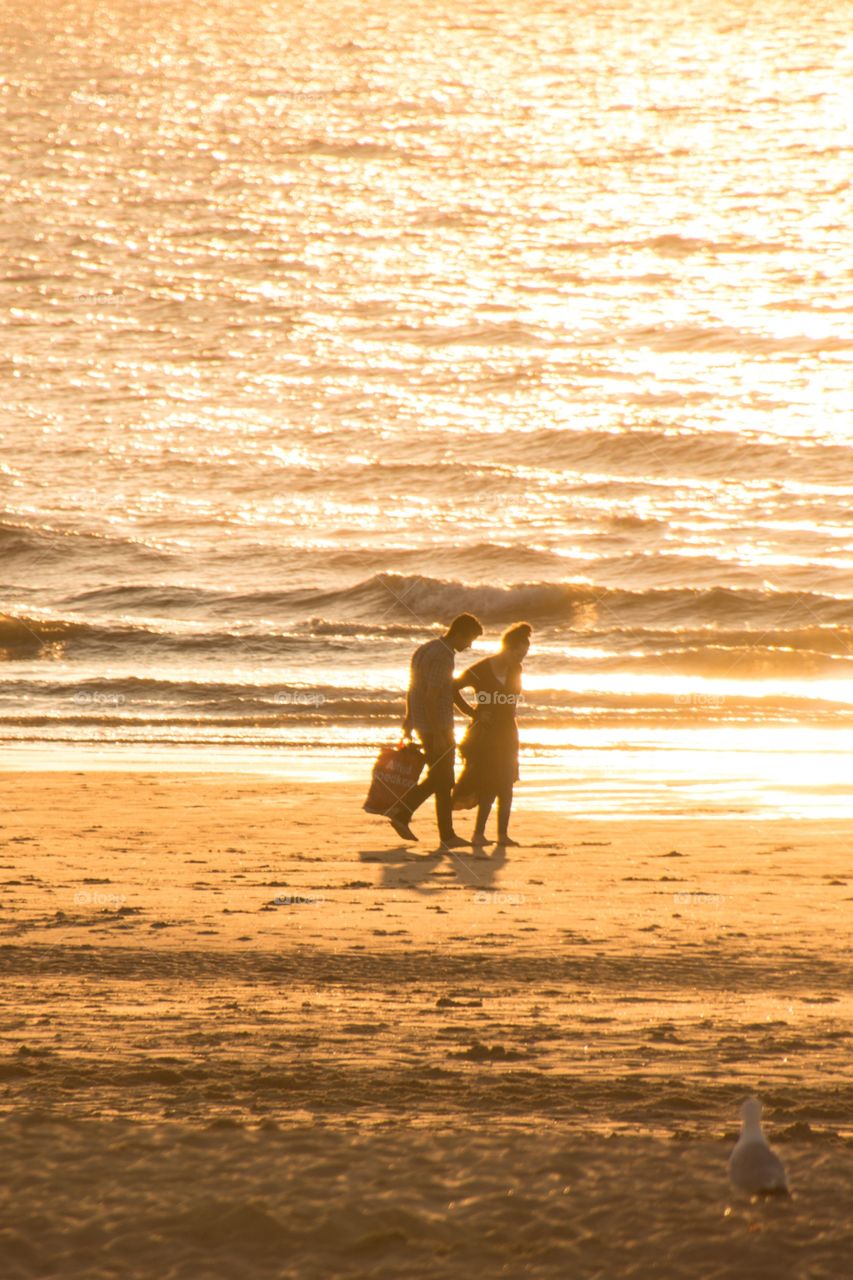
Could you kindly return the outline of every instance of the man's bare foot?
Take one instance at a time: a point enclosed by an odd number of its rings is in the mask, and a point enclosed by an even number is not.
[[[506,848],[511,847],[521,847],[520,843],[509,837],[509,836],[505,834],[501,836],[499,835],[497,842],[498,846]]]
[[[494,843],[494,841],[487,839],[484,834],[475,832],[472,837],[471,843],[474,848],[483,848],[490,844]]]
[[[442,840],[440,846],[443,851],[449,851],[457,848],[468,847],[472,847],[472,842],[454,833],[452,835]]]
[[[404,841],[411,842],[418,842],[418,837],[410,828],[408,814],[394,806],[386,815],[389,819],[394,830]]]

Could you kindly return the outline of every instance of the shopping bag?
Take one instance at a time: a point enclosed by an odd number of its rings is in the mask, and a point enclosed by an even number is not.
[[[385,815],[418,782],[426,758],[414,742],[400,742],[395,746],[386,746],[381,749],[373,768],[371,784],[363,808],[368,813]]]

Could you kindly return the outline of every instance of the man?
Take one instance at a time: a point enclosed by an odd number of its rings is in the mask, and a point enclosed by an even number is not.
[[[454,784],[454,760],[455,746],[453,712],[454,705],[470,717],[474,712],[454,687],[453,672],[456,653],[467,649],[483,631],[480,622],[470,614],[461,614],[454,619],[445,634],[420,646],[413,655],[403,728],[405,736],[417,733],[423,746],[428,769],[425,779],[412,788],[387,814],[397,834],[407,841],[417,839],[409,825],[413,812],[433,793],[442,851],[471,845],[470,841],[456,835],[452,821],[452,792]]]

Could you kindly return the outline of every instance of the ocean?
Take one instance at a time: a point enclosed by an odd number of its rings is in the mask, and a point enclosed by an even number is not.
[[[189,768],[368,770],[377,747],[397,735],[410,652],[461,610],[476,612],[486,629],[477,657],[518,619],[535,627],[520,721],[529,792],[583,813],[853,813],[846,775],[853,734],[853,453],[850,442],[853,275],[850,265],[853,46],[849,4],[498,1],[478,3],[64,0],[5,0],[0,25],[2,324],[0,447],[0,736],[6,762],[174,760]]]

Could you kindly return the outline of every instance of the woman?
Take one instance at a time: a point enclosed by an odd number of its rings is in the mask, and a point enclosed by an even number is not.
[[[454,790],[453,807],[459,809],[479,806],[471,845],[482,849],[486,844],[485,827],[494,802],[497,797],[498,845],[516,848],[518,843],[509,837],[508,828],[514,784],[518,777],[518,735],[515,716],[521,693],[522,663],[529,650],[532,627],[527,623],[517,623],[502,635],[500,652],[471,666],[455,680],[455,691],[473,687],[477,696],[471,724],[460,746],[465,766]]]

